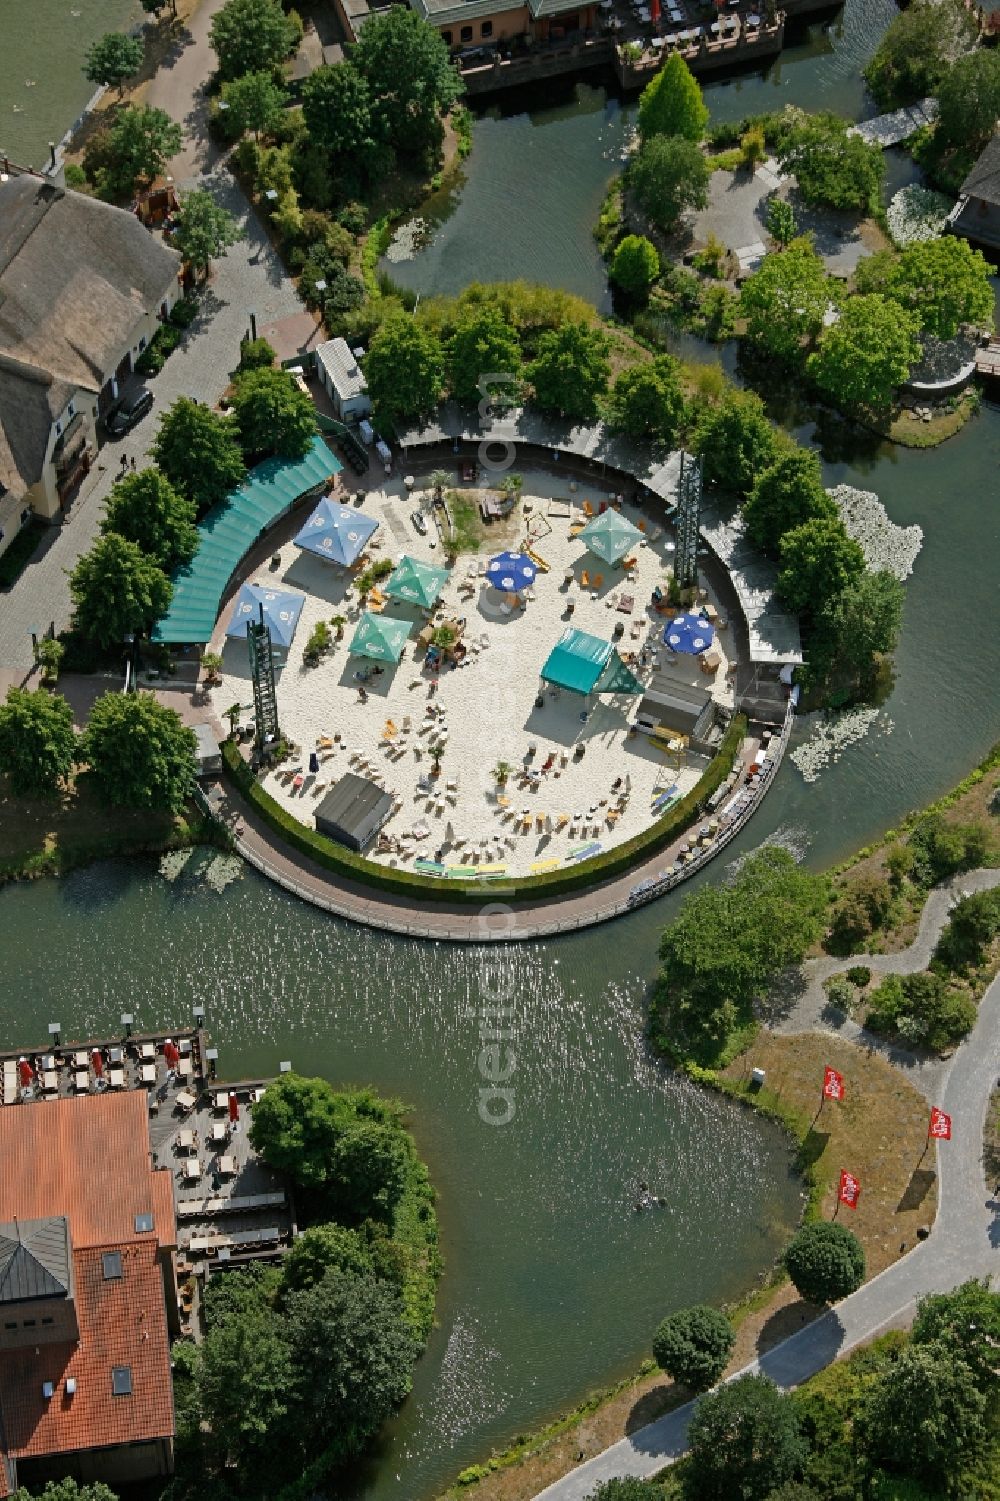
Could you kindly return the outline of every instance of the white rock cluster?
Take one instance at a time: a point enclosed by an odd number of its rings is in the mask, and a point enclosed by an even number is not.
[[[391,263],[398,263],[413,259],[418,251],[424,248],[430,241],[433,231],[430,222],[420,217],[417,217],[402,224],[397,230],[385,253],[385,259]]]
[[[817,780],[822,771],[839,759],[846,748],[865,737],[873,728],[878,720],[882,718],[881,733],[889,734],[893,726],[891,720],[881,714],[880,709],[868,707],[852,709],[828,716],[819,722],[810,738],[790,753],[790,758],[808,783]]]
[[[923,533],[920,526],[900,527],[891,522],[883,505],[876,494],[841,485],[830,489],[828,493],[837,505],[848,534],[861,546],[869,572],[888,571],[901,581],[909,576],[922,545]]]
[[[915,183],[899,190],[893,197],[887,209],[887,220],[890,233],[896,245],[902,247],[918,241],[925,241],[937,238],[942,235],[947,217],[954,205],[950,197]]]

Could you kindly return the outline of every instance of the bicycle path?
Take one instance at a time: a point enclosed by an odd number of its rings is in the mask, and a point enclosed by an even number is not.
[[[937,1218],[929,1238],[822,1316],[733,1375],[764,1373],[783,1388],[796,1386],[838,1358],[887,1329],[910,1324],[918,1299],[930,1293],[947,1291],[971,1277],[988,1277],[1000,1284],[1000,1200],[985,1183],[982,1158],[984,1128],[990,1096],[1000,1070],[1000,976],[988,988],[980,1004],[976,1025],[952,1059],[938,1066],[935,1101],[953,1118],[953,1140],[934,1143],[939,1185]],[[586,1501],[601,1482],[627,1476],[650,1477],[686,1453],[688,1429],[694,1402],[678,1408],[609,1447],[539,1493],[535,1501]],[[851,964],[867,964],[871,969],[903,971],[925,968],[955,895],[1000,884],[1000,871],[980,871],[961,877],[930,894],[914,944],[898,955],[857,956],[845,961],[817,960],[812,965],[813,984]],[[810,1030],[794,1024],[801,1008],[795,1007],[782,1030]],[[812,1015],[806,1004],[814,985],[802,997],[801,1016]],[[852,1024],[864,1039],[871,1035]]]

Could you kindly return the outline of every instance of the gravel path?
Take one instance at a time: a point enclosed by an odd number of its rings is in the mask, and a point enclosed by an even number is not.
[[[938,1213],[931,1236],[848,1298],[736,1374],[764,1373],[784,1388],[796,1386],[831,1362],[890,1327],[906,1327],[912,1320],[917,1300],[928,1293],[945,1291],[972,1277],[990,1276],[996,1286],[1000,1278],[1000,1197],[993,1196],[984,1179],[982,1149],[986,1114],[1000,1055],[1000,976],[983,996],[974,1030],[950,1061],[917,1067],[914,1082],[926,1092],[933,1079],[935,1102],[953,1117],[953,1140],[935,1144],[939,1182]],[[585,1501],[599,1483],[620,1476],[650,1477],[685,1453],[693,1403],[688,1403],[605,1450],[541,1492],[535,1501]],[[822,978],[858,962],[880,971],[909,972],[925,968],[955,896],[1000,884],[1000,871],[991,870],[965,875],[930,893],[916,939],[909,949],[894,955],[852,956],[851,960],[817,960],[810,967],[810,985],[782,1027],[783,1031],[824,1030]],[[829,1029],[862,1044],[877,1041],[857,1027],[853,1036],[846,1026]]]

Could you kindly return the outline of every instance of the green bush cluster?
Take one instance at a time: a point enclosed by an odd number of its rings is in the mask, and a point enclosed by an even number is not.
[[[906,975],[888,975],[871,994],[867,1025],[874,1031],[897,1036],[910,1046],[923,1047],[933,1052],[943,1052],[958,1042],[971,1031],[976,1019],[976,1006],[968,994],[949,985],[946,976],[933,970]]]

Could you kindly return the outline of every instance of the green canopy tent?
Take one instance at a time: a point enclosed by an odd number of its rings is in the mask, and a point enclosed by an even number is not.
[[[365,611],[362,615],[349,647],[349,653],[393,664],[398,663],[411,630],[411,623]]]
[[[566,629],[541,669],[541,680],[585,697],[596,693],[641,694],[644,688],[623,662],[613,644],[571,627]]]
[[[589,522],[579,534],[579,539],[593,552],[609,565],[617,564],[641,539],[643,533],[616,510],[610,508]]]
[[[433,607],[440,594],[448,575],[448,569],[419,561],[405,554],[388,579],[384,587],[384,594],[429,609]]]

